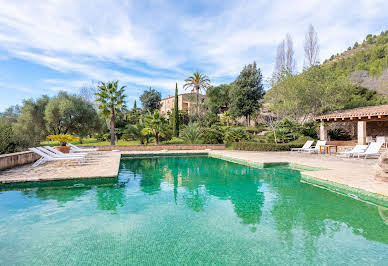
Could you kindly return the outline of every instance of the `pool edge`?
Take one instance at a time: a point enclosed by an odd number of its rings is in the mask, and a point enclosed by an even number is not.
[[[282,164],[286,165],[292,169],[296,170],[301,171],[301,182],[303,182],[316,187],[334,192],[353,199],[363,201],[370,204],[386,207],[388,208],[388,197],[383,195],[367,191],[366,190],[353,187],[335,182],[326,180],[311,176],[302,172],[303,171],[315,171],[328,170],[324,168],[311,167],[303,165],[295,164],[287,162],[279,162],[263,163],[250,161],[242,159],[239,159],[228,156],[213,153],[209,153],[209,157],[216,158],[232,162],[257,168],[266,168],[266,165],[277,164]]]

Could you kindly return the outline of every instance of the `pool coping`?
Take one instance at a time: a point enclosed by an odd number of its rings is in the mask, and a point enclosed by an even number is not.
[[[313,171],[326,170],[325,168],[320,168],[303,165],[291,163],[283,161],[275,162],[264,162],[266,163],[261,162],[247,161],[249,160],[240,159],[224,155],[209,153],[209,157],[217,158],[220,159],[241,164],[258,168],[270,168],[276,166],[283,165],[295,170]]]
[[[320,168],[286,162],[277,162],[263,163],[250,161],[242,159],[238,159],[230,156],[209,153],[210,157],[216,158],[232,162],[249,166],[257,168],[270,168],[265,166],[283,164],[288,167],[292,169],[301,171],[301,181],[310,185],[323,189],[328,190],[335,193],[371,204],[386,207],[388,208],[388,197],[361,189],[342,184],[332,181],[322,179],[308,175],[303,171],[316,171],[329,170],[326,168]]]

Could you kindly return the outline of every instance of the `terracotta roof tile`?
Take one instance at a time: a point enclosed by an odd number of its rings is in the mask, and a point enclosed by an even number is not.
[[[377,116],[380,115],[388,115],[388,105],[381,105],[377,106],[371,106],[352,109],[348,110],[340,111],[315,117],[315,120],[326,119],[342,118],[359,117]]]

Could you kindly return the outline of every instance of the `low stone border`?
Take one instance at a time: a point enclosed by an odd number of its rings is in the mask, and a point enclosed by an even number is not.
[[[337,183],[332,181],[328,181],[302,174],[301,176],[301,180],[309,184],[341,194],[355,199],[378,205],[385,207],[388,207],[388,197],[374,193],[368,192],[364,190]]]
[[[302,165],[289,163],[290,162],[276,162],[266,163],[254,162],[241,159],[237,159],[235,158],[223,155],[209,153],[209,156],[215,158],[221,159],[227,161],[254,167],[257,168],[265,168],[276,167],[280,165],[282,165],[292,169],[298,170],[311,171],[315,171],[324,170],[323,168],[319,168]]]
[[[202,156],[206,156],[210,155],[206,152],[182,152],[178,153],[133,153],[121,154],[121,159],[140,159],[144,158],[163,157],[179,157]]]
[[[80,148],[84,147],[89,148],[95,148],[101,151],[110,151],[114,150],[127,151],[150,151],[173,150],[204,150],[208,149],[215,150],[225,150],[226,146],[225,144],[169,144],[165,145],[113,145],[115,146],[107,145],[96,145],[80,146]]]
[[[30,151],[26,151],[22,152],[12,153],[8,154],[0,155],[0,171],[3,170],[26,164],[28,164],[34,162],[40,158],[40,156]]]

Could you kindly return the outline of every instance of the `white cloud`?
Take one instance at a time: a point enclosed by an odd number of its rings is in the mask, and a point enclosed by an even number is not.
[[[288,32],[293,36],[299,70],[303,63],[303,42],[306,29],[311,22],[318,32],[321,49],[321,60],[345,49],[356,41],[360,41],[369,31],[378,31],[387,26],[386,11],[388,7],[388,1],[381,0],[329,1],[311,0],[281,1],[221,1],[216,4],[207,2],[213,9],[201,12],[191,11],[192,7],[185,2],[180,4],[161,1],[144,2],[140,1],[68,1],[62,0],[41,2],[16,0],[12,1],[0,0],[0,46],[9,53],[7,57],[15,57],[43,65],[67,75],[67,78],[41,78],[49,89],[67,89],[81,86],[91,80],[111,80],[118,79],[128,85],[128,91],[150,86],[172,91],[176,81],[182,80],[192,71],[202,71],[218,82],[233,79],[244,65],[256,61],[267,77],[271,74],[277,45]],[[76,74],[74,78],[68,78],[72,73]]]

